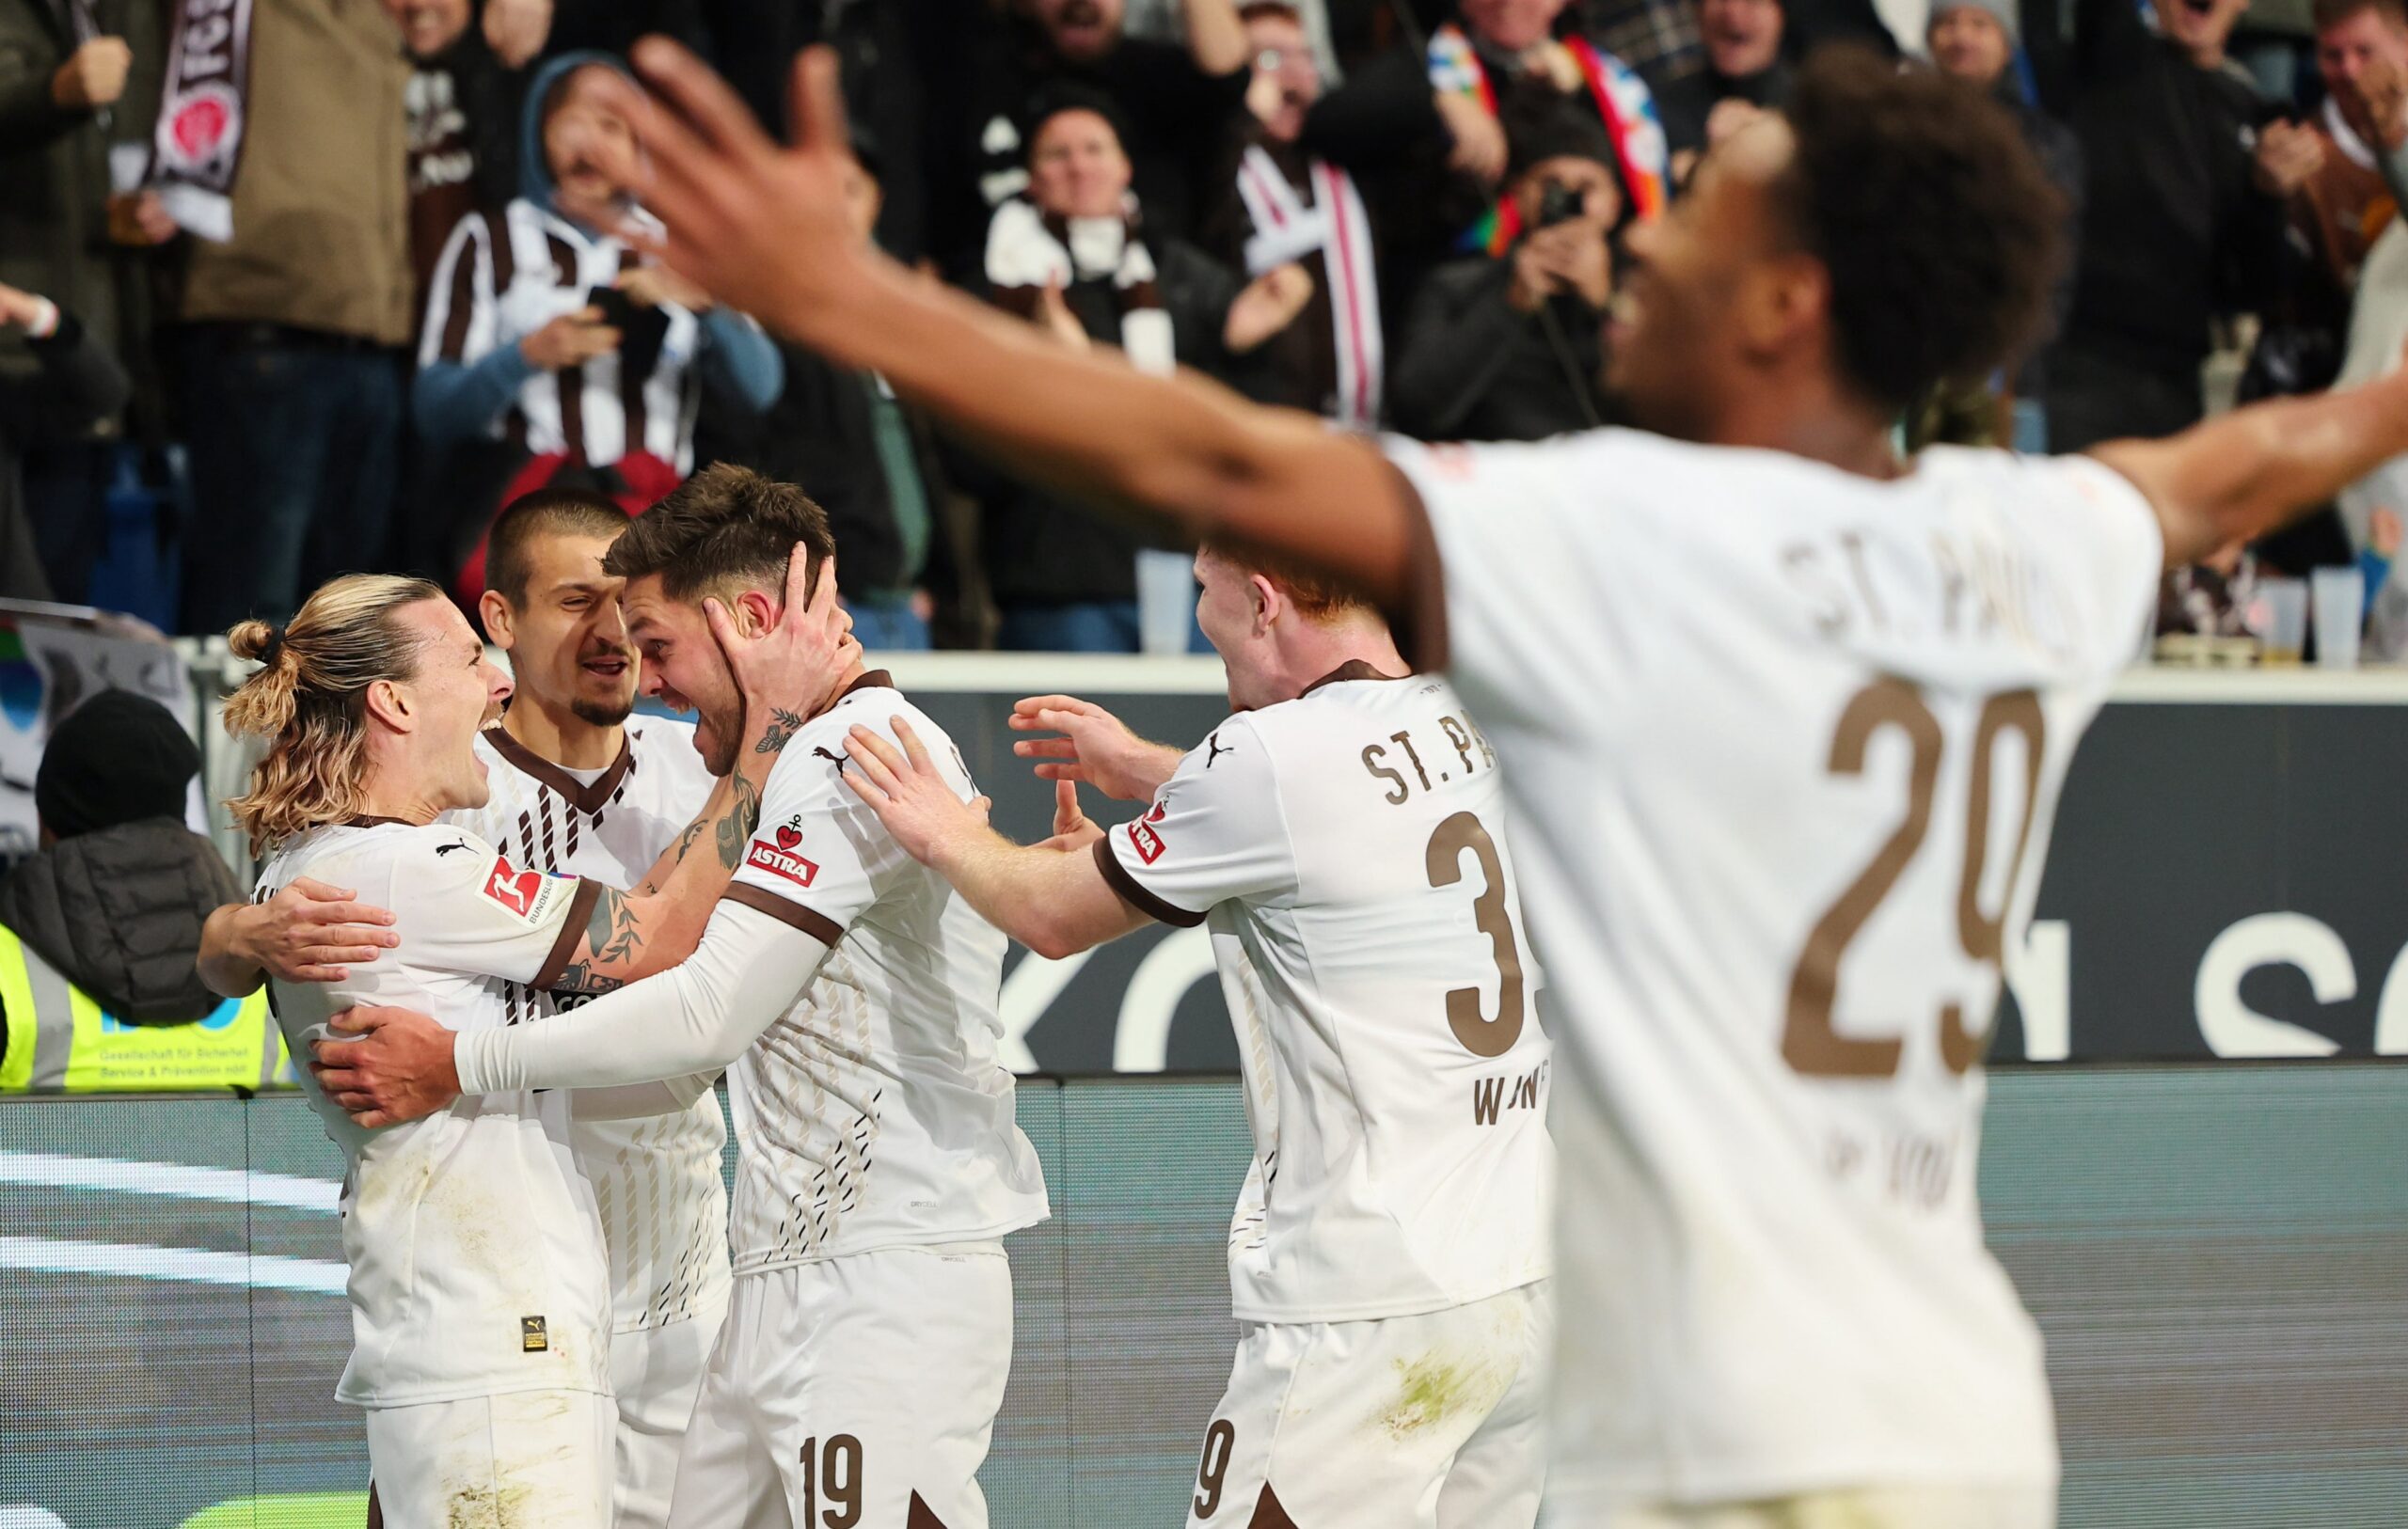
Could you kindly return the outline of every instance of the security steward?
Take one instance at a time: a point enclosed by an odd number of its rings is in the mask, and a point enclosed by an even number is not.
[[[210,842],[185,827],[186,803],[201,761],[194,742],[165,706],[131,692],[110,689],[91,695],[56,725],[38,768],[35,793],[41,847],[0,884],[0,1094],[253,1090],[292,1080],[290,1064],[262,995],[225,1001],[206,990],[195,969],[204,919],[244,892]]]

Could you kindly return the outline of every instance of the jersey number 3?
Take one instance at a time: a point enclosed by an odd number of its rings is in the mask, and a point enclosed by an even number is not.
[[[1841,716],[1828,766],[1832,775],[1861,776],[1869,739],[1886,727],[1901,732],[1911,747],[1906,815],[1876,856],[1814,926],[1790,980],[1782,1056],[1794,1071],[1806,1076],[1877,1079],[1893,1076],[1901,1064],[1902,1037],[1840,1036],[1832,1021],[1837,974],[1846,950],[1906,871],[1927,833],[1942,750],[1941,727],[1914,686],[1891,677],[1859,691]],[[2004,882],[2010,898],[2032,826],[2045,738],[2044,714],[2034,691],[1995,694],[1984,704],[1975,729],[1967,815],[1967,843],[1956,899],[1957,934],[1965,954],[1996,969],[2002,961],[2004,906],[1995,917],[1982,910],[1980,892],[1989,842],[1994,749],[2003,731],[2020,733],[2025,760],[2024,805]],[[1940,1054],[1950,1072],[1961,1074],[1978,1061],[1988,1040],[1988,1027],[1968,1031],[1962,1004],[1951,1002],[1939,1015]]]
[[[1492,837],[1472,812],[1460,811],[1440,823],[1428,844],[1425,859],[1430,886],[1443,889],[1463,879],[1462,856],[1468,850],[1478,860],[1484,887],[1473,905],[1477,928],[1488,937],[1498,975],[1499,1012],[1494,1021],[1482,1018],[1478,987],[1452,988],[1445,1000],[1452,1035],[1472,1054],[1487,1059],[1502,1055],[1515,1044],[1524,1025],[1524,984],[1502,864]]]

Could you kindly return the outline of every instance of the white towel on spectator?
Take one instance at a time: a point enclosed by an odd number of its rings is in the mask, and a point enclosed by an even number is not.
[[[1014,198],[998,207],[991,220],[985,256],[986,277],[1002,293],[1033,293],[1052,285],[1067,289],[1078,281],[1109,279],[1120,305],[1120,347],[1139,370],[1166,375],[1175,370],[1172,323],[1159,301],[1156,267],[1144,242],[1133,229],[1133,199],[1132,217],[1051,219],[1025,199]]]

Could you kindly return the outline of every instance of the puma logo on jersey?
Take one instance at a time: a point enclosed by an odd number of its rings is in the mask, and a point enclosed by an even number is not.
[[[1234,752],[1233,749],[1225,749],[1217,743],[1217,732],[1208,737],[1208,749],[1207,769],[1209,770],[1216,761],[1219,754],[1223,752]]]
[[[815,756],[828,760],[841,772],[845,764],[848,763],[848,757],[832,750],[822,745],[813,749]]]
[[[440,858],[456,851],[465,852],[471,852],[471,846],[465,842],[456,842],[437,846],[436,853]]]

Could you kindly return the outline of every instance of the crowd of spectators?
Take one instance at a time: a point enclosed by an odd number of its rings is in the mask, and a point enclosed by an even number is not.
[[[852,208],[865,237],[1069,346],[1117,347],[1139,369],[1196,368],[1249,395],[1323,413],[1337,427],[1449,438],[1532,439],[1617,419],[1599,378],[1626,229],[1665,213],[1715,144],[1782,104],[1798,58],[1816,46],[1863,45],[1957,77],[2014,113],[2065,201],[2068,246],[2052,328],[2009,375],[1959,379],[1900,421],[1904,437],[2060,449],[2181,428],[2224,396],[2308,390],[2394,364],[2408,325],[2408,0],[0,0],[0,596],[111,605],[193,634],[288,613],[318,580],[347,568],[402,569],[438,577],[474,609],[486,526],[510,498],[547,484],[597,488],[634,513],[705,463],[729,459],[803,485],[837,527],[842,591],[872,645],[1131,651],[1165,640],[1147,604],[1183,578],[1143,525],[1101,521],[932,428],[882,382],[784,346],[624,240],[643,191],[612,179],[629,131],[595,83],[643,32],[668,32],[705,54],[772,126],[795,52],[818,41],[839,51],[859,160]],[[2210,571],[2358,562],[2384,577],[2399,521],[2379,481],[2332,512]]]

